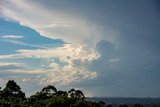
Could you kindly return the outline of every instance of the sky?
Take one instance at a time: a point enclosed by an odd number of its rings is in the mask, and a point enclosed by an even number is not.
[[[67,90],[74,88],[82,90],[86,96],[93,97],[95,96],[100,97],[160,97],[160,65],[160,14],[160,2],[157,0],[13,0],[0,0],[0,86],[3,88],[8,80],[11,79],[15,80],[21,87],[28,97],[29,96],[34,93],[41,90],[45,85],[54,85],[59,90]]]

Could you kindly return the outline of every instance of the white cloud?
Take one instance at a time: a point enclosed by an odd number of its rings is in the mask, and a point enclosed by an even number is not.
[[[8,39],[16,39],[25,38],[22,36],[10,35],[3,35],[5,36],[1,36],[1,38]]]
[[[97,73],[92,71],[89,71],[83,67],[82,66],[80,67],[75,66],[70,63],[62,67],[63,66],[60,66],[54,62],[53,63],[52,62],[50,66],[51,68],[52,69],[47,72],[47,76],[46,78],[42,77],[44,78],[39,77],[41,80],[42,84],[54,84],[63,86],[68,85],[72,83],[76,83],[81,81],[88,80],[95,78],[97,75]]]
[[[87,69],[84,65],[85,61],[90,62],[98,57],[98,54],[96,57],[95,54],[89,53],[91,54],[86,53],[83,49],[82,51],[81,48],[79,48],[75,50],[70,47],[69,47],[71,51],[70,56],[63,57],[65,56],[63,55],[60,57],[59,58],[60,62],[65,62],[66,64],[60,66],[58,63],[53,60],[51,64],[49,66],[52,70],[49,72],[47,74],[48,77],[43,79],[45,82],[45,84],[55,84],[64,85],[68,85],[72,83],[76,83],[81,81],[93,79],[96,77],[97,77],[97,73],[95,71],[91,71]],[[75,60],[79,60],[81,64],[77,66],[75,62]]]
[[[47,73],[47,71],[43,69],[40,69],[36,70],[24,68],[25,69],[16,69],[12,70],[14,69],[8,70],[5,71],[8,72],[21,74],[43,74]]]
[[[95,79],[93,78],[97,77],[97,73],[92,71],[90,71],[84,68],[83,66],[79,67],[76,66],[72,63],[68,63],[67,65],[63,66],[59,66],[57,63],[53,62],[50,65],[50,69],[33,69],[29,69],[24,67],[23,69],[22,66],[19,70],[19,68],[13,69],[14,68],[8,69],[4,69],[2,70],[0,69],[0,75],[1,73],[6,74],[7,74],[8,77],[14,79],[20,79],[24,82],[25,81],[33,80],[31,81],[37,81],[42,85],[50,84],[54,84],[58,86],[64,86],[79,82],[86,80]],[[1,63],[1,65],[0,67],[1,69],[1,66],[8,66],[13,65],[20,66],[20,64],[16,63]],[[34,77],[26,76],[29,75],[34,75],[32,74],[36,75]],[[16,76],[16,74],[21,75],[20,77]],[[24,74],[26,75],[23,75]]]
[[[95,51],[95,50],[91,48],[87,50],[88,49],[84,49],[86,48],[82,46],[78,47],[75,47],[71,45],[67,44],[69,45],[66,45],[62,47],[53,48],[43,49],[31,50],[23,49],[17,50],[17,54],[4,55],[0,55],[0,59],[9,59],[26,58],[53,58],[58,57],[63,59],[65,58],[78,59],[82,61],[89,60],[87,61],[91,61],[99,57],[100,57],[99,53]]]
[[[4,71],[8,70],[7,71],[9,70],[22,69],[25,67],[23,63],[12,63],[4,62],[0,62],[0,71],[4,72]]]
[[[49,64],[50,69],[40,69],[36,70],[24,69],[20,69],[8,70],[8,72],[17,73],[38,74],[43,75],[36,79],[42,80],[41,81],[42,83],[47,84],[54,84],[52,83],[59,85],[68,85],[72,83],[81,82],[79,81],[89,80],[94,78],[98,75],[97,74],[95,71],[91,71],[87,69],[84,65],[84,63],[93,61],[93,60],[98,58],[99,56],[99,54],[94,52],[93,50],[86,50],[81,47],[77,48],[72,46],[68,44],[62,47],[46,49],[28,50],[17,50],[17,54],[6,55],[2,55],[1,54],[0,59],[8,59],[27,58],[50,58],[48,59],[55,58],[59,58],[60,62],[66,63],[62,66],[61,66],[53,60],[52,61],[50,65]],[[77,66],[75,62],[75,60],[79,60],[79,61],[81,64]],[[42,76],[45,75],[46,75],[46,77]]]
[[[43,6],[43,4],[39,4],[31,0],[20,0],[22,1],[17,0],[11,1],[7,0],[3,0],[1,4],[0,4],[2,16],[10,20],[14,20],[18,22],[22,25],[24,25],[30,27],[34,29],[43,36],[54,39],[61,39],[71,44],[67,45],[66,45],[62,47],[45,49],[29,50],[23,49],[17,50],[17,54],[5,55],[0,55],[0,59],[6,59],[29,58],[55,58],[55,57],[60,59],[60,61],[67,63],[66,65],[62,66],[61,66],[57,63],[53,62],[50,66],[51,68],[52,69],[47,72],[47,76],[46,78],[42,78],[40,77],[42,81],[44,81],[47,83],[59,83],[63,85],[68,85],[68,84],[88,79],[92,79],[96,77],[97,73],[93,71],[88,70],[86,66],[85,65],[86,63],[90,63],[94,60],[100,57],[100,55],[95,49],[97,42],[98,42],[102,39],[107,39],[103,37],[106,35],[103,31],[102,27],[97,26],[93,23],[91,23],[87,20],[73,15],[72,14],[63,12],[56,9],[51,9]],[[80,64],[78,65],[74,62],[78,61]],[[109,36],[111,35],[109,34],[108,33],[109,40],[111,40]]]
[[[4,62],[0,62],[0,72],[6,73],[9,72],[14,73],[18,73],[33,74],[39,74],[46,73],[46,70],[42,70],[40,69],[36,70],[30,69],[27,68],[24,63],[16,63]]]
[[[4,62],[0,62],[0,67],[3,66],[8,66],[10,65],[15,66],[19,66],[17,67],[21,66],[25,66],[21,63],[12,63]]]
[[[12,43],[18,45],[26,46],[40,48],[47,48],[47,47],[39,45],[26,43],[18,40],[10,40],[9,38],[9,40],[5,38],[6,39],[4,39],[1,41]]]
[[[63,40],[74,44],[87,42],[85,43],[89,44],[94,45],[100,40],[101,32],[101,28],[92,23],[90,23],[86,20],[72,15],[71,14],[62,12],[58,10],[52,10],[48,8],[43,6],[43,4],[39,4],[34,2],[35,1],[27,1],[23,0],[20,2],[17,0],[11,1],[3,0],[1,6],[1,14],[5,17],[9,19],[17,21],[21,24],[27,26],[28,26],[34,29],[42,35],[47,37],[55,39],[56,38],[63,39]]]

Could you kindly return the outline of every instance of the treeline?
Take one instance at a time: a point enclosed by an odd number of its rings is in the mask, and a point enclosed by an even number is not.
[[[58,90],[53,86],[49,85],[45,87],[40,91],[33,95],[32,95],[28,98],[26,97],[24,92],[22,92],[20,86],[13,80],[9,80],[6,85],[4,89],[1,89],[0,87],[0,107],[115,107],[111,104],[106,104],[102,101],[96,102],[90,101],[85,98],[85,96],[81,90],[72,89],[67,92],[68,91],[64,91]],[[126,104],[120,104],[116,106],[119,107],[145,107],[145,106],[138,104],[134,104],[130,106]],[[150,107],[160,107],[160,106],[159,102],[158,104],[154,104]]]
[[[26,98],[25,93],[21,91],[21,89],[19,85],[13,80],[9,80],[7,83],[5,88],[0,90],[0,107],[101,107],[105,106],[105,103],[102,101],[101,101],[98,103],[90,101],[87,101],[82,91],[74,89],[72,89],[69,91],[68,92],[66,91],[57,90],[54,86],[49,85],[45,87],[39,92],[35,93],[37,94],[32,95],[28,98]]]

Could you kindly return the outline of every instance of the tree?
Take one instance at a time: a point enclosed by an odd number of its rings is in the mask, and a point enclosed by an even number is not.
[[[20,88],[14,80],[9,80],[7,83],[5,88],[4,91],[9,91],[15,93],[19,91],[20,91],[21,88]]]
[[[105,104],[105,102],[101,101],[97,102],[102,106],[106,105]]]
[[[9,96],[13,96],[21,98],[25,98],[25,93],[22,92],[20,86],[18,85],[17,84],[14,80],[9,80],[6,85],[7,86],[3,89],[3,93],[6,97]]]
[[[57,91],[57,90],[54,86],[50,85],[47,86],[42,89],[42,92],[49,93],[56,93]]]
[[[84,97],[85,99],[83,92],[79,90],[72,89],[67,93],[66,91],[57,91],[57,90],[54,86],[48,85],[50,86],[45,87],[39,92],[35,93],[37,94],[32,95],[28,98],[25,98],[25,95],[21,90],[20,86],[16,85],[18,84],[12,80],[9,80],[6,85],[6,87],[2,90],[0,90],[0,107],[103,107],[104,103],[105,102],[100,102],[98,103],[90,101],[85,100]],[[71,98],[69,98],[68,94],[69,92],[72,97],[73,94],[73,97]]]
[[[82,91],[73,89],[69,90],[71,91],[68,91],[69,96],[72,98],[85,98],[85,97]]]
[[[66,91],[60,91],[62,90],[58,91],[57,90],[56,95],[61,96],[67,96],[68,95]]]
[[[75,94],[77,98],[85,98],[85,97],[82,91],[80,90],[76,90],[76,93]]]

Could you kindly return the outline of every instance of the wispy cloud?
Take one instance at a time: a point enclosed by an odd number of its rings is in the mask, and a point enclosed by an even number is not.
[[[120,59],[116,58],[112,59],[111,59],[108,61],[115,63],[120,61]]]
[[[14,66],[22,66],[24,64],[16,63],[10,63],[4,62],[0,62],[0,67],[3,66],[13,65]]]
[[[43,48],[44,49],[48,47],[40,45],[39,45],[27,43],[17,40],[7,39],[9,38],[6,38],[2,39],[2,41],[7,42],[18,45],[32,47],[39,48]]]
[[[14,69],[6,70],[5,72],[15,73],[20,74],[46,74],[48,72],[46,70],[38,69],[36,70],[24,68],[22,69]]]
[[[19,39],[24,38],[24,36],[20,36],[12,35],[3,35],[5,36],[1,36],[1,38],[6,39]]]
[[[24,66],[22,63],[12,63],[0,62],[0,71],[9,70],[17,69],[21,69],[25,67]]]
[[[71,45],[66,45],[62,47],[53,48],[43,49],[30,50],[24,49],[20,49],[16,51],[18,53],[16,54],[4,55],[0,55],[0,59],[9,59],[26,58],[53,58],[58,57],[62,58],[77,59],[84,61],[86,60],[91,61],[99,57],[100,57],[99,53],[98,53],[92,49],[87,49],[89,50],[84,49],[83,46],[78,47],[74,47]]]

